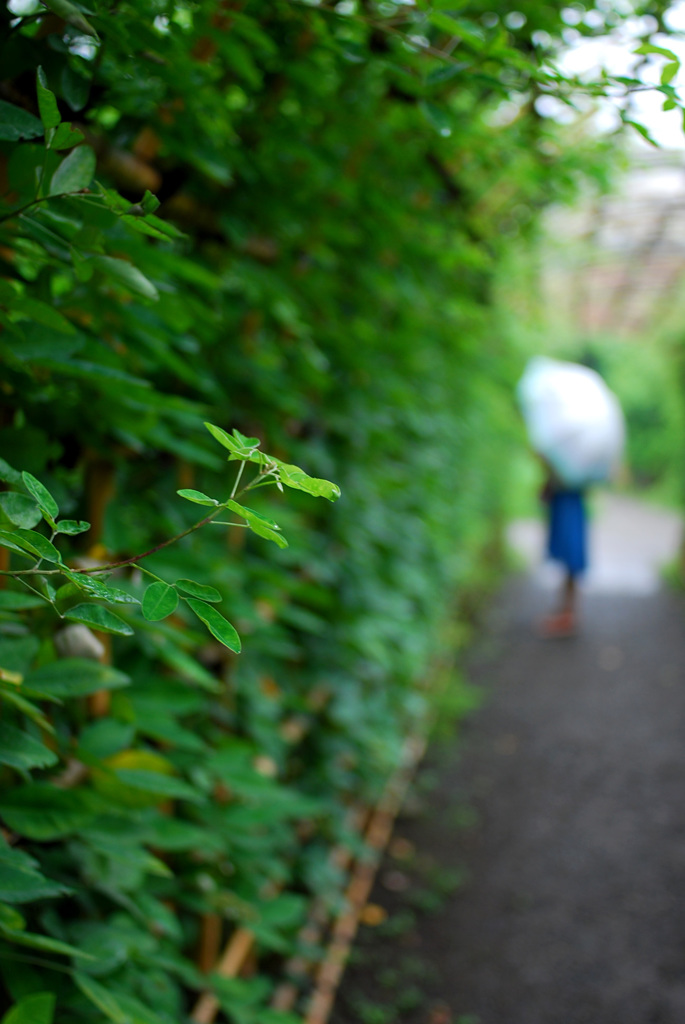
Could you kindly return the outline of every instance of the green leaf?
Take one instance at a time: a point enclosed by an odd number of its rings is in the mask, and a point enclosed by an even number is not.
[[[19,611],[32,609],[38,607],[44,606],[46,602],[42,597],[28,593],[5,590],[0,590],[0,611]]]
[[[69,889],[43,876],[37,869],[35,860],[20,851],[1,844],[0,849],[0,899],[11,904],[19,904],[47,898],[54,898],[69,893]],[[21,929],[22,925],[18,922],[12,922],[11,917],[0,921],[7,927]]]
[[[207,602],[218,603],[222,601],[221,594],[214,588],[210,586],[201,584],[189,579],[182,579],[175,582],[174,586],[179,590],[191,596]]]
[[[249,458],[260,443],[256,438],[249,439],[243,438],[242,434],[237,437],[232,437],[221,428],[206,421],[204,424],[206,428],[221,445],[229,450],[235,458],[245,459]],[[250,441],[254,444],[246,444],[242,441]],[[239,432],[234,431],[235,435]]]
[[[0,722],[0,763],[24,771],[40,767],[46,767],[56,763],[58,759],[55,753],[47,747],[43,743],[27,733],[8,724]]]
[[[0,546],[4,547],[25,557],[37,557],[36,551],[26,546],[26,544],[20,545],[14,538],[14,532],[9,532],[4,530],[0,530]]]
[[[2,689],[0,696],[1,701],[13,706],[28,717],[43,729],[51,733],[55,732],[53,727],[38,707],[17,693],[7,689]]]
[[[0,924],[15,930],[22,930],[26,923],[24,917],[15,908],[0,902]]]
[[[75,982],[86,997],[109,1019],[118,1024],[131,1024],[131,1019],[112,993],[89,976],[77,972],[73,975]]]
[[[88,145],[80,145],[67,155],[61,162],[55,171],[50,182],[49,195],[71,194],[82,191],[91,184],[95,172],[96,160],[94,151]]]
[[[65,64],[62,70],[61,77],[61,85],[63,96],[67,103],[73,111],[81,111],[86,104],[90,93],[91,83],[89,79],[84,77],[76,71],[72,69],[69,65]]]
[[[284,548],[288,547],[288,542],[280,532],[280,528],[276,523],[257,512],[231,499],[226,504],[227,507],[245,519],[250,529],[256,534],[277,544],[280,548]]]
[[[160,814],[156,819],[150,814],[146,819],[148,830],[145,841],[152,846],[165,851],[191,851],[203,848],[207,844],[208,834],[205,828],[177,818],[173,818]]]
[[[54,544],[41,534],[33,530],[27,530],[19,529],[15,531],[14,537],[20,535],[20,543],[26,542],[31,545],[38,553],[41,559],[54,563],[62,564],[62,556]]]
[[[275,543],[279,548],[283,549],[289,547],[288,542],[282,533],[278,533],[269,529],[256,522],[251,522],[249,525],[250,530],[259,536]]]
[[[159,200],[148,190],[146,190],[141,203],[142,208],[146,214],[154,214],[161,204]]]
[[[33,498],[17,492],[2,492],[0,496],[0,509],[13,525],[26,529],[30,529],[38,524],[42,517],[41,512]]]
[[[14,486],[20,485],[22,481],[21,473],[9,465],[4,459],[0,458],[0,480],[1,480]]]
[[[94,980],[91,976],[76,971],[73,976],[76,983],[86,997],[110,1020],[117,1024],[166,1024],[163,1020],[154,1012],[134,998],[127,995],[119,989],[115,993]]]
[[[83,603],[72,608],[65,614],[65,618],[87,625],[97,630],[124,636],[133,635],[133,629],[118,616],[110,610],[99,605],[88,603]]]
[[[35,934],[21,930],[16,930],[0,925],[0,935],[14,943],[47,952],[55,953],[67,956],[72,956],[90,960],[94,958],[88,953],[74,946],[41,934]]]
[[[47,303],[32,297],[22,296],[13,301],[12,306],[13,313],[21,314],[22,316],[62,334],[75,334],[76,330],[73,324],[56,309]]]
[[[277,459],[273,459],[279,470],[278,475],[281,483],[291,488],[300,490],[314,496],[326,498],[331,501],[337,500],[341,494],[340,488],[332,482],[322,479],[310,477],[297,466],[284,463]]]
[[[105,717],[97,720],[88,725],[81,731],[76,756],[80,757],[80,751],[85,756],[91,756],[101,760],[131,745],[135,732],[134,724],[119,721],[110,717]]]
[[[48,991],[31,994],[24,997],[18,1002],[3,1016],[1,1024],[52,1024],[54,1014],[55,998],[54,993]]]
[[[451,135],[453,126],[453,119],[450,115],[450,111],[441,105],[435,103],[424,101],[419,104],[419,108],[430,125],[442,136],[446,137]]]
[[[68,122],[63,122],[57,128],[50,142],[49,148],[56,150],[63,150],[70,149],[84,141],[84,136],[78,129],[74,129],[72,125]]]
[[[426,82],[429,87],[438,86],[442,85],[450,81],[457,76],[464,73],[470,66],[468,62],[450,63],[432,71],[427,75]]]
[[[184,728],[172,717],[160,714],[152,716],[148,719],[143,716],[137,719],[137,727],[140,733],[157,741],[167,744],[173,749],[196,752],[206,752],[207,746],[194,731]]]
[[[246,449],[253,449],[259,447],[261,443],[259,439],[255,437],[249,437],[243,434],[238,430],[235,427],[232,432],[234,437],[241,446]]]
[[[82,33],[95,39],[99,38],[97,32],[76,6],[68,0],[41,0],[46,7],[75,28]]]
[[[72,596],[79,591],[86,592],[94,597],[111,603],[130,604],[140,604],[139,600],[128,592],[104,583],[100,580],[88,574],[75,572],[65,568],[62,574],[68,578],[75,589],[70,589],[67,594],[64,587],[58,591],[58,599],[68,596]]]
[[[134,293],[155,301],[159,299],[159,293],[153,284],[131,263],[126,260],[107,256],[100,255],[92,258],[91,263],[105,274],[127,288]]]
[[[48,87],[46,78],[43,69],[39,66],[37,69],[37,79],[36,83],[39,111],[41,120],[46,131],[56,128],[60,123],[61,119],[54,94]]]
[[[680,64],[677,60],[676,62],[667,63],[662,70],[660,80],[662,85],[668,85],[676,76],[680,69]]]
[[[84,521],[66,520],[62,520],[56,524],[55,529],[58,534],[77,535],[90,529],[91,524]]]
[[[42,122],[32,114],[12,104],[0,100],[0,140],[11,141],[17,141],[21,139],[30,139],[42,136],[44,132],[44,128]]]
[[[14,536],[20,538],[18,543],[30,545],[36,550],[41,559],[58,564],[62,562],[62,556],[53,543],[41,534],[33,530],[17,529]]]
[[[179,230],[172,225],[151,214],[139,215],[134,215],[129,212],[121,215],[121,220],[135,230],[151,237],[157,238],[167,242],[171,239],[187,237]]]
[[[185,598],[186,602],[198,618],[203,622],[214,637],[231,650],[237,653],[241,652],[241,644],[239,636],[234,627],[222,616],[218,610],[211,605],[192,598]]]
[[[172,614],[178,606],[178,595],[175,589],[163,582],[159,581],[149,585],[144,594],[142,602],[142,612],[147,621],[158,621]]]
[[[69,698],[85,696],[103,690],[118,689],[130,685],[130,678],[124,673],[112,667],[88,658],[65,658],[51,662],[29,672],[25,675],[24,686],[29,696],[35,696],[55,698]]]
[[[30,667],[40,647],[41,641],[39,637],[34,635],[4,636],[0,634],[0,665],[4,669],[23,675]]]
[[[156,653],[162,662],[172,668],[182,678],[195,684],[208,692],[217,693],[221,691],[221,684],[198,660],[185,651],[177,644],[173,642],[169,635],[163,636],[156,635],[153,641]],[[157,629],[170,629],[163,625]]]
[[[676,63],[679,64],[679,58],[672,50],[662,47],[647,43],[640,46],[640,47],[633,51],[635,55],[646,55],[655,54],[663,56]]]
[[[153,238],[168,242],[170,237],[174,237],[169,230],[161,229],[158,225],[159,218],[154,217],[150,215],[135,215],[131,213],[121,215],[120,220],[135,231]]]
[[[487,42],[475,29],[475,25],[465,19],[456,19],[445,13],[433,11],[428,14],[428,19],[433,26],[439,30],[453,36],[457,36],[463,41],[469,44],[471,48],[479,52],[486,48]]]
[[[199,802],[205,799],[203,793],[189,784],[173,776],[158,772],[139,769],[117,769],[114,773],[121,782],[136,789],[163,797],[182,799]]]
[[[202,492],[192,489],[182,489],[175,492],[180,496],[191,502],[207,506],[219,506],[220,504],[218,500],[211,498]]]
[[[52,521],[59,515],[59,506],[48,490],[42,483],[29,473],[24,471],[22,474],[23,481],[27,489],[35,499],[45,517]]]
[[[624,117],[623,123],[632,127],[649,143],[656,148],[660,148],[659,145],[651,135],[646,127],[640,123]]]
[[[41,841],[47,841],[72,835],[95,817],[95,806],[90,795],[81,790],[66,790],[41,782],[34,782],[29,784],[12,788],[0,796],[0,812],[9,828],[22,836]]]
[[[18,549],[35,556],[53,563],[61,563],[62,559],[59,552],[49,540],[42,535],[32,530],[18,529],[11,532],[0,530],[0,544],[11,548]]]
[[[249,522],[254,520],[271,529],[276,531],[281,530],[277,523],[257,511],[243,505],[232,499],[226,501],[226,507],[235,512]]]

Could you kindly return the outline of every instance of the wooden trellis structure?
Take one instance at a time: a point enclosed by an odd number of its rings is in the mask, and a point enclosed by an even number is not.
[[[328,1021],[363,910],[367,902],[381,858],[415,770],[424,753],[426,743],[424,734],[410,737],[405,742],[400,764],[386,785],[379,801],[374,808],[355,807],[350,811],[349,824],[364,835],[364,853],[358,857],[342,845],[331,850],[331,860],[348,875],[342,910],[336,918],[329,918],[322,900],[314,900],[300,937],[304,944],[325,946],[326,952],[321,961],[308,960],[301,956],[294,957],[285,964],[286,979],[277,988],[272,1001],[274,1009],[292,1011],[298,1001],[304,1000],[303,1024],[324,1024]],[[255,937],[249,928],[240,926],[235,929],[210,971],[226,978],[237,977],[248,968],[255,949]],[[200,996],[190,1016],[196,1024],[213,1024],[220,1009],[219,999],[209,990]]]
[[[543,286],[547,303],[562,309],[579,331],[589,335],[604,331],[626,337],[646,333],[667,304],[677,301],[685,269],[685,151],[660,151],[637,153],[615,193],[582,203],[570,210],[554,210],[549,219],[550,235],[558,240],[557,255],[551,258],[543,273]]]

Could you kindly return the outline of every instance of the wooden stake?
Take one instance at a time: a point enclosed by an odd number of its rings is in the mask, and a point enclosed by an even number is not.
[[[411,736],[405,743],[400,765],[387,785],[377,806],[370,818],[365,833],[365,841],[371,853],[370,858],[358,863],[346,892],[346,908],[335,921],[327,955],[317,973],[316,987],[302,1024],[326,1024],[359,922],[359,917],[368,897],[382,853],[390,837],[395,818],[400,808],[414,770],[425,750],[426,740]],[[213,971],[221,977],[236,977],[245,967],[255,945],[254,934],[242,926],[233,933]],[[208,990],[200,996],[189,1018],[196,1024],[213,1024],[220,1007],[219,999]],[[274,1009],[289,1009],[297,999],[297,987],[285,982],[274,996]],[[317,928],[311,934],[318,938],[325,924],[319,920],[318,908],[315,904],[312,919],[305,928]],[[349,859],[348,852],[337,846],[332,855],[343,859],[345,866]],[[302,958],[295,958],[290,962],[299,968],[304,962]]]
[[[217,959],[219,951],[223,924],[221,916],[216,913],[204,913],[201,919],[200,934],[198,946],[197,967],[203,973],[210,973]]]
[[[85,483],[87,514],[91,526],[84,538],[90,552],[101,543],[104,527],[105,516],[107,507],[115,492],[115,468],[111,462],[90,451],[87,455],[85,474]],[[97,553],[91,556],[97,557]]]
[[[241,970],[252,949],[255,939],[253,934],[245,928],[238,928],[231,937],[220,960],[213,968],[213,972],[225,978],[236,977]],[[220,1003],[214,994],[210,992],[204,992],[199,998],[190,1016],[191,1020],[198,1024],[212,1024],[220,1007]]]
[[[89,713],[92,718],[101,718],[105,717],[109,714],[111,703],[111,691],[107,690],[100,690],[90,694],[87,698],[87,704]],[[95,631],[96,637],[100,640],[104,647],[104,654],[98,659],[102,665],[111,665],[112,659],[112,642],[111,635],[99,631]]]
[[[405,743],[400,767],[391,779],[372,816],[366,831],[365,840],[372,853],[371,858],[359,862],[354,872],[346,893],[346,908],[334,923],[331,940],[326,957],[318,970],[316,986],[304,1018],[304,1024],[326,1024],[330,1015],[337,990],[344,971],[352,943],[358,927],[360,915],[368,899],[382,853],[391,835],[394,822],[407,790],[414,770],[424,752],[426,743],[425,738],[411,737]]]
[[[87,514],[91,526],[85,536],[88,546],[88,557],[101,558],[103,553],[100,549],[106,511],[107,507],[115,492],[115,470],[112,463],[89,450],[87,457],[85,475],[85,483]],[[110,713],[111,695],[107,689],[90,694],[87,700],[89,714],[94,718],[104,718]],[[105,647],[105,654],[99,659],[102,664],[111,664],[111,635],[95,631],[95,634]]]
[[[284,971],[289,980],[283,982],[277,987],[272,1000],[272,1008],[281,1011],[290,1011],[295,1004],[299,994],[298,979],[304,980],[312,970],[313,965],[304,955],[290,957],[285,966]],[[313,945],[320,941],[328,920],[328,915],[324,899],[319,897],[315,900],[307,921],[300,932],[298,941],[302,944]],[[330,850],[329,862],[343,872],[348,869],[353,858],[353,853],[349,848],[339,845]],[[368,815],[368,810],[359,805],[351,809],[346,825],[360,832]]]

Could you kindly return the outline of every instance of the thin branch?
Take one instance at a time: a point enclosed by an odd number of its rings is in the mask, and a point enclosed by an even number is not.
[[[99,568],[87,569],[77,569],[72,571],[84,574],[89,574],[102,572],[134,564],[141,560],[150,556],[171,545],[194,532],[212,520],[222,509],[221,506],[214,511],[195,524],[184,531],[168,539],[140,554],[136,556],[118,561]]]
[[[105,565],[93,568],[72,568],[68,567],[70,572],[83,575],[96,574],[107,572],[113,569],[135,564],[139,561],[152,555],[194,532],[207,523],[213,520],[216,515],[224,509],[220,506],[207,516],[184,531],[166,540],[142,553],[135,556]],[[26,570],[0,570],[0,575],[18,576],[31,575],[46,575],[61,574],[63,569],[45,570],[38,570],[34,568]]]
[[[23,214],[28,209],[52,199],[63,198],[81,194],[78,192],[68,192],[64,193],[53,194],[37,198],[14,210],[7,214],[0,216],[0,224]]]
[[[29,570],[0,570],[0,575],[15,577],[20,577],[28,575],[38,575],[42,576],[62,574],[64,569],[44,570],[27,569]],[[71,569],[70,567],[69,571],[74,572],[82,572],[85,570]],[[100,571],[106,571],[104,567]]]
[[[47,603],[54,607],[53,603],[50,599],[30,585],[25,579],[20,579],[19,582],[21,583],[31,591],[38,596]]]
[[[451,57],[451,50],[447,52],[430,45],[420,45],[414,42],[402,31],[392,25],[358,14],[342,14],[333,8],[322,5],[315,6],[305,0],[290,0],[291,3],[301,6],[311,11],[325,12],[338,17],[342,21],[356,21],[367,25],[373,29],[398,37],[407,45],[418,52],[427,53],[449,63],[461,65],[461,62]],[[407,17],[406,23],[410,23],[412,19]]]
[[[221,504],[208,515],[187,529],[140,554],[101,566],[90,568],[75,568],[67,567],[71,573],[83,575],[99,574],[130,565],[136,565],[140,561],[162,550],[189,535],[208,523],[212,522],[219,513],[225,510],[225,505]],[[25,570],[0,570],[0,575],[19,577],[29,575],[49,575],[62,574],[64,569],[40,570],[35,567]],[[238,492],[235,485],[231,496],[239,495],[255,486],[262,485],[257,480],[264,484],[278,482],[274,480],[266,480],[262,478],[274,472],[275,468],[263,474],[260,468],[260,474]],[[241,462],[241,468],[238,473],[236,484],[239,482],[245,462]],[[152,575],[149,571],[141,567],[142,571]]]
[[[246,463],[245,461],[242,461],[234,483],[234,485],[230,496],[231,500],[235,498],[238,488]]]

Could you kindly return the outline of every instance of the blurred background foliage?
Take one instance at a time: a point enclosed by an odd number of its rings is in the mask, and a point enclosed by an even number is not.
[[[227,1021],[284,1024],[298,1017],[267,1008],[281,958],[295,951],[308,900],[318,893],[335,910],[343,881],[329,854],[336,841],[352,842],[347,813],[353,800],[374,801],[400,756],[404,736],[430,716],[429,668],[454,638],[453,618],[492,570],[521,434],[511,395],[525,352],[509,271],[521,261],[547,204],[572,198],[583,179],[607,180],[609,145],[568,132],[535,109],[541,92],[566,88],[549,66],[564,26],[562,2],[417,2],[306,3],[293,0],[145,0],[135,3],[12,0],[0,10],[0,351],[4,365],[0,430],[6,497],[0,512],[6,534],[24,528],[32,499],[17,470],[43,480],[65,514],[92,524],[87,534],[58,542],[74,566],[131,557],[189,526],[196,519],[174,492],[183,487],[228,495],[234,476],[201,424],[205,420],[261,438],[279,457],[340,485],[343,497],[334,507],[302,495],[255,497],[256,509],[279,520],[291,544],[281,551],[244,531],[207,528],[145,561],[163,579],[194,578],[217,589],[244,642],[241,657],[210,641],[181,610],[162,622],[146,622],[133,602],[116,605],[133,635],[69,639],[50,607],[15,581],[0,590],[0,691],[5,748],[0,805],[6,842],[0,847],[0,959],[8,1024],[97,1021],[173,1024],[189,1019],[197,993],[209,987]],[[265,970],[232,985],[212,974],[207,935],[226,937],[237,922],[256,934]],[[576,3],[574,9],[599,15],[577,30],[591,36],[625,17],[605,4]],[[126,570],[111,579],[134,602],[143,594],[140,572]],[[648,431],[635,463],[654,466]],[[632,377],[636,410],[646,400],[640,373]],[[660,20],[663,3],[640,6]],[[19,563],[4,547],[5,570]]]
[[[617,483],[622,490],[680,509],[684,503],[682,453],[685,442],[685,418],[683,400],[683,305],[679,288],[683,266],[675,218],[682,207],[682,190],[673,190],[673,182],[662,190],[658,185],[671,168],[679,176],[680,154],[677,150],[646,154],[643,148],[631,149],[612,165],[613,189],[595,181],[581,190],[574,205],[548,209],[541,231],[518,247],[515,262],[505,256],[506,273],[498,273],[498,303],[516,312],[502,327],[521,359],[542,352],[557,358],[580,362],[597,370],[620,398],[627,422],[627,443],[623,470]],[[515,456],[519,486],[513,490],[512,513],[525,516],[536,514],[535,493],[541,470],[522,444]]]

